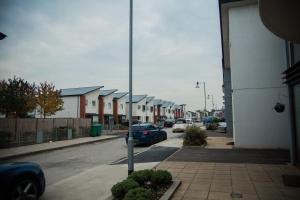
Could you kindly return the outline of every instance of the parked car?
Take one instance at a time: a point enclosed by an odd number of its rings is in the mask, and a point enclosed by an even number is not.
[[[218,130],[219,132],[223,132],[226,133],[226,130],[227,126],[226,122],[219,122],[218,125]]]
[[[173,119],[167,119],[166,121],[165,119],[164,126],[165,127],[169,127],[169,128],[173,126],[175,122]]]
[[[45,179],[44,174],[41,168],[38,164],[27,162],[21,163],[10,163],[0,164],[0,199],[7,200],[17,200],[22,199],[26,200],[28,199],[37,200],[44,193],[45,189]]]
[[[132,131],[134,143],[134,145],[146,144],[149,145],[162,141],[167,139],[167,133],[159,127],[156,126],[150,123],[144,123],[140,124],[137,124],[132,126]],[[128,137],[129,135],[127,133],[126,139],[126,143],[128,143]]]
[[[174,133],[177,132],[184,132],[188,126],[189,125],[186,120],[187,119],[177,119],[175,123],[172,128],[172,132]]]

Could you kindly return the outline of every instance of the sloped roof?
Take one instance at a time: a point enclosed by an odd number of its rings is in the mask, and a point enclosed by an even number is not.
[[[113,99],[119,99],[127,95],[129,93],[127,92],[117,92],[119,93],[114,93],[113,95]]]
[[[149,96],[151,97],[147,97],[146,100],[147,103],[151,102],[155,97],[153,96]]]
[[[146,95],[133,95],[132,98],[132,103],[137,103],[141,101],[142,100],[148,96]],[[129,103],[129,96],[126,96],[126,103]]]
[[[100,96],[106,96],[111,94],[117,91],[117,89],[112,89],[110,90],[100,90]]]
[[[164,101],[163,105],[161,106],[163,107],[167,107],[171,105],[171,102],[169,101]]]
[[[160,99],[154,99],[154,103],[152,104],[157,105],[162,105],[163,103],[164,102]]]
[[[104,87],[105,86],[93,86],[91,87],[85,87],[73,88],[61,89],[61,96],[80,96],[91,92]]]

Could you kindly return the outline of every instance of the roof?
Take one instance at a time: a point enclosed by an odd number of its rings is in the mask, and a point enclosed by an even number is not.
[[[146,95],[133,95],[132,98],[132,103],[137,103],[141,101],[142,100],[148,96]],[[126,99],[126,103],[129,103],[129,96],[127,96]]]
[[[85,87],[73,88],[61,89],[61,96],[80,96],[94,91],[104,87],[105,86],[93,86],[91,87]]]
[[[162,105],[163,103],[164,102],[160,99],[154,99],[154,103],[152,104],[157,105]]]
[[[166,107],[165,108],[169,106],[171,102],[167,101],[164,101],[163,105],[162,103],[162,107]]]
[[[100,90],[100,96],[106,96],[111,94],[117,91],[117,89],[112,89],[110,90]]]
[[[117,92],[119,93],[114,93],[113,95],[113,99],[119,99],[127,95],[129,93],[127,92]]]
[[[146,99],[146,103],[148,103],[152,101],[155,97],[153,96],[148,97]]]

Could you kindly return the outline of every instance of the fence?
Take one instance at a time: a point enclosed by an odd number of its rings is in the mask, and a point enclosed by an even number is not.
[[[91,124],[91,119],[69,118],[38,119],[8,119],[0,119],[0,148],[27,145],[52,141],[56,141],[63,140],[88,136]]]

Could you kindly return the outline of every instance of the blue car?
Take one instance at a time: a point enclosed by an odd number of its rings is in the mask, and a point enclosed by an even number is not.
[[[37,200],[44,193],[45,189],[45,179],[44,174],[41,168],[38,164],[27,162],[22,163],[10,163],[0,164],[0,199],[7,200]]]
[[[159,128],[152,124],[148,123],[144,123],[140,124],[137,124],[132,126],[132,130],[134,145],[145,145],[143,144],[150,145],[167,139],[167,133],[163,130],[160,128]],[[127,133],[126,140],[126,144],[128,140],[128,135]]]

